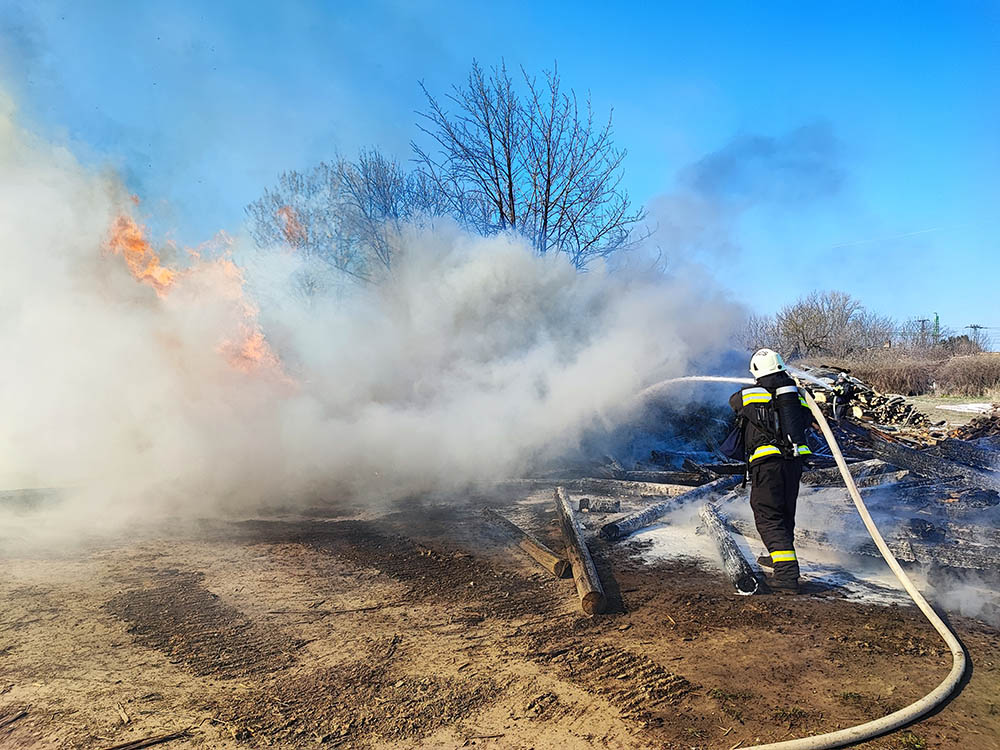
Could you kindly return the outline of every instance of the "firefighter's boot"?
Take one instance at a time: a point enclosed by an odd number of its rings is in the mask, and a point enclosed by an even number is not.
[[[797,560],[774,561],[773,569],[773,573],[768,582],[772,588],[783,593],[799,593],[799,576],[800,572]]]

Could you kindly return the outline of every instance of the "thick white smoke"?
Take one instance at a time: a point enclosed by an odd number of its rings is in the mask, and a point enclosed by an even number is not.
[[[0,380],[0,488],[72,486],[67,512],[86,522],[164,510],[174,512],[332,500],[350,494],[373,502],[515,475],[539,461],[572,451],[588,428],[621,420],[620,405],[652,379],[687,373],[689,363],[725,347],[742,311],[699,279],[604,272],[578,273],[561,257],[538,258],[515,237],[479,238],[448,225],[403,233],[391,272],[382,283],[337,296],[305,298],[294,290],[306,262],[286,251],[256,252],[238,238],[233,251],[260,310],[260,323],[283,367],[241,370],[225,355],[246,335],[247,305],[225,264],[189,261],[165,295],[135,279],[122,257],[106,250],[109,226],[132,205],[113,178],[84,170],[67,151],[39,141],[15,127],[8,110],[0,119],[0,335],[5,373]]]

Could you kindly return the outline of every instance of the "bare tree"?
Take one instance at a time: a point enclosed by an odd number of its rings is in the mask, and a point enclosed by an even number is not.
[[[770,316],[750,315],[743,330],[741,343],[747,351],[754,351],[766,347],[782,350],[774,318]]]
[[[453,87],[443,103],[423,87],[429,106],[419,127],[437,146],[433,153],[414,142],[420,172],[446,196],[453,214],[483,234],[515,230],[529,239],[540,254],[556,251],[568,254],[575,267],[583,269],[593,259],[607,256],[630,245],[632,227],[644,217],[641,211],[632,211],[628,194],[621,186],[625,151],[614,148],[611,114],[603,127],[596,124],[589,99],[582,109],[573,91],[563,91],[557,69],[545,73],[542,84],[522,70],[523,88],[519,91],[504,64],[485,72],[475,61],[465,85]]]
[[[415,222],[445,213],[448,207],[443,194],[421,174],[406,172],[398,162],[373,149],[363,150],[355,162],[338,157],[331,162],[323,162],[307,173],[289,172],[280,175],[277,186],[246,207],[251,235],[260,247],[282,245],[327,264],[333,269],[357,281],[368,282],[391,267],[393,238],[404,222]]]
[[[749,348],[772,347],[791,357],[804,357],[824,354],[842,357],[880,350],[891,343],[896,326],[892,319],[867,310],[860,301],[843,292],[813,292],[782,308],[773,316],[753,316],[749,319],[744,338]]]

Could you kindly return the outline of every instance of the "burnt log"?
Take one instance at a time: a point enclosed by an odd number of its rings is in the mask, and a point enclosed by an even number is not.
[[[1000,548],[987,544],[981,544],[958,538],[941,539],[935,534],[929,534],[917,524],[906,524],[895,533],[886,535],[885,542],[899,562],[941,566],[980,571],[996,574]],[[811,547],[881,559],[881,554],[875,544],[864,535],[864,531],[859,527],[856,535],[849,536],[843,533],[835,535],[820,530],[797,527],[795,533],[797,547]],[[742,534],[753,535],[755,531],[753,523],[733,518],[729,524]]]
[[[681,485],[586,477],[562,480],[554,478],[550,479],[521,479],[502,482],[500,486],[521,489],[548,489],[554,486],[561,486],[575,493],[585,493],[609,496],[658,497],[674,497],[688,492],[691,488],[686,485]]]
[[[930,510],[948,512],[951,505],[959,505],[960,503],[950,503],[946,498],[956,493],[978,492],[969,488],[961,477],[953,477],[944,479],[934,478],[917,478],[909,476],[901,481],[878,483],[860,487],[861,495],[872,510],[885,513],[891,512],[894,518],[911,513],[923,512]],[[842,495],[843,505],[842,512],[852,515],[853,503],[846,492]],[[813,486],[809,488],[812,492],[820,491],[826,488]],[[897,473],[894,472],[879,476],[891,478]],[[981,491],[992,498],[996,494],[988,491]],[[989,507],[990,503],[980,503],[979,507]]]
[[[910,477],[910,471],[906,469],[865,476],[856,479],[855,484],[860,488],[869,488],[900,483]]]
[[[600,513],[618,513],[621,509],[621,503],[620,499],[603,498],[593,498],[583,497],[579,499],[578,508],[581,512],[584,511]]]
[[[567,555],[572,565],[573,576],[582,609],[587,615],[595,615],[604,611],[606,604],[606,598],[592,558],[584,540],[582,530],[574,514],[568,495],[563,487],[557,487],[553,493],[560,519]]]
[[[692,471],[702,475],[704,482],[714,481],[720,477],[720,474],[704,466],[698,464],[689,458],[685,458],[682,464],[682,468],[687,471]]]
[[[684,503],[708,497],[717,492],[722,492],[738,485],[742,480],[742,476],[726,476],[715,481],[690,490],[673,499],[660,502],[604,525],[599,532],[603,538],[613,541],[621,539],[637,530],[653,523],[673,509]]]
[[[1000,451],[987,449],[976,445],[968,441],[955,439],[947,439],[928,450],[941,456],[978,469],[994,472],[1000,469]]]
[[[925,450],[918,450],[877,438],[873,438],[873,450],[876,456],[893,465],[910,470],[922,476],[943,478],[959,476],[968,483],[980,487],[1000,491],[1000,473],[981,470],[934,454]]]
[[[723,518],[712,503],[705,503],[700,512],[700,516],[705,528],[712,536],[716,544],[724,570],[738,592],[742,595],[750,595],[757,592],[759,584],[754,572],[731,535]]]
[[[552,574],[558,578],[564,577],[569,571],[570,563],[555,553],[541,542],[492,508],[484,508],[483,513],[490,520],[507,531],[509,535],[515,539],[518,547]]]
[[[820,485],[843,485],[843,478],[838,467],[833,467],[804,471],[801,480],[803,484]],[[890,466],[880,459],[871,459],[848,464],[849,471],[856,481],[860,478],[879,474],[893,470]]]
[[[692,471],[658,471],[629,470],[615,472],[613,479],[647,483],[656,483],[691,486],[698,486],[708,481],[704,473]]]
[[[705,464],[703,467],[721,476],[726,475],[743,475],[746,466],[742,463],[725,463],[721,464]]]
[[[942,566],[983,571],[995,573],[997,569],[996,562],[999,550],[995,547],[974,544],[957,540],[945,542],[924,541],[905,536],[894,538],[887,538],[886,542],[896,558],[902,562]],[[796,530],[797,537],[808,544],[835,550],[880,558],[881,554],[872,542],[864,542],[851,549],[844,549],[843,545],[833,541],[823,532],[804,530]]]

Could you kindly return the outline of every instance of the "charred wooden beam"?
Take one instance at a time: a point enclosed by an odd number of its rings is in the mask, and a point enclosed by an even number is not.
[[[908,474],[903,480],[893,483],[884,483],[867,487],[862,494],[866,497],[872,497],[876,503],[881,496],[896,497],[903,496],[908,503],[915,502],[918,498],[939,496],[963,488],[967,488],[965,478],[961,476],[939,477],[919,477],[915,474]]]
[[[986,449],[964,440],[954,439],[949,439],[941,442],[929,450],[941,456],[978,469],[993,472],[1000,470],[1000,451]]]
[[[712,474],[725,475],[742,473],[744,465],[742,462],[733,462],[728,459],[723,463],[716,463],[698,464],[685,454],[679,453],[664,453],[651,451],[652,463],[660,463],[666,466],[673,466],[676,462],[676,458],[680,458],[682,462],[682,467],[684,471],[700,473],[706,472]],[[671,470],[665,467],[665,471]]]
[[[692,471],[697,473],[703,477],[703,482],[713,481],[719,478],[720,474],[710,469],[695,462],[689,458],[685,458],[681,467],[687,471]]]
[[[988,472],[936,455],[928,451],[909,448],[900,444],[876,438],[873,441],[873,449],[876,456],[893,465],[910,470],[920,475],[940,478],[960,476],[971,485],[1000,491],[1000,472]]]
[[[997,573],[996,561],[1000,555],[1000,548],[990,545],[979,544],[961,539],[948,539],[944,541],[929,541],[918,536],[913,530],[905,529],[897,533],[886,535],[886,543],[900,562],[942,566]],[[797,527],[795,533],[797,546],[811,547],[881,559],[881,554],[871,539],[863,539],[864,532],[858,529],[858,544],[847,544],[843,535],[834,536],[824,531]],[[731,518],[730,525],[743,534],[755,534],[752,522]]]
[[[483,513],[487,518],[507,531],[516,541],[518,547],[552,574],[558,578],[564,577],[569,571],[570,563],[555,553],[532,535],[525,531],[492,508],[484,508]]]
[[[948,512],[948,503],[943,501],[950,495],[956,492],[971,492],[961,477],[942,479],[933,477],[918,478],[903,471],[880,475],[872,479],[883,479],[887,480],[879,483],[867,483],[859,482],[862,496],[873,511],[884,513],[892,513],[894,518],[901,514],[916,513],[934,507],[939,511]],[[842,496],[843,507],[834,509],[853,517],[853,503],[845,491]],[[889,481],[900,474],[908,474],[900,481]],[[825,488],[813,486],[809,489],[815,492]],[[982,491],[991,495],[991,491]]]
[[[802,483],[809,484],[842,484],[843,480],[839,468],[835,467],[825,468],[805,471],[802,476]],[[864,476],[880,473],[891,470],[887,463],[879,459],[870,459],[849,464],[849,471],[855,479]]]
[[[896,470],[878,458],[849,465],[856,484],[860,487],[871,487],[898,482],[911,475],[908,469]],[[803,485],[822,487],[843,487],[844,483],[838,467],[831,467],[804,472],[801,481]]]
[[[599,495],[645,497],[674,497],[688,492],[691,488],[685,485],[680,485],[587,477],[561,480],[556,478],[548,479],[519,479],[502,482],[501,486],[519,489],[549,489],[555,486],[561,486],[574,493],[587,493]]]
[[[578,504],[578,508],[581,512],[584,511],[600,513],[618,513],[621,509],[621,503],[620,499],[614,498],[595,498],[581,497]]]
[[[653,471],[629,470],[616,472],[613,478],[622,480],[647,483],[654,483],[691,486],[698,486],[708,481],[704,473],[693,471]]]
[[[861,477],[855,480],[857,486],[863,488],[870,488],[885,485],[889,485],[902,482],[911,476],[911,472],[907,469],[901,469],[903,470],[893,471]]]
[[[997,556],[1000,552],[997,548],[958,541],[946,542],[927,542],[904,536],[886,539],[887,545],[899,561],[984,571],[995,573]],[[812,532],[804,530],[801,536],[803,540],[816,545],[844,551],[843,546],[828,540],[823,532]],[[880,554],[872,542],[863,542],[849,552],[878,558]]]
[[[745,595],[753,594],[757,592],[759,584],[754,572],[731,535],[723,518],[712,503],[705,503],[702,507],[700,514],[701,519],[705,527],[713,538],[720,556],[724,571],[733,583],[738,593]]]
[[[704,464],[699,466],[719,476],[726,475],[743,475],[745,467],[743,463],[718,463],[714,464]]]
[[[742,476],[728,476],[690,490],[671,500],[663,501],[604,525],[601,529],[600,534],[603,538],[613,541],[621,539],[637,530],[653,523],[670,511],[683,503],[708,497],[717,492],[728,490],[741,482]]]
[[[555,502],[559,513],[563,535],[566,545],[566,551],[572,565],[574,580],[583,611],[589,615],[599,614],[605,610],[606,598],[592,558],[584,540],[582,530],[575,516],[566,490],[562,487],[556,487],[554,494]]]

